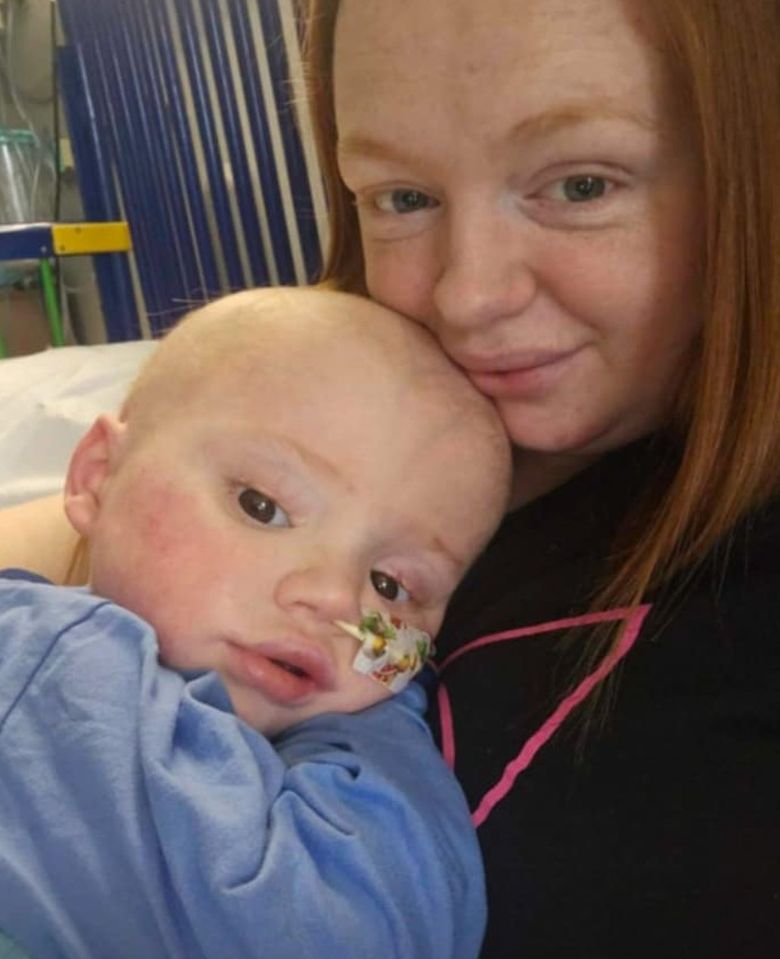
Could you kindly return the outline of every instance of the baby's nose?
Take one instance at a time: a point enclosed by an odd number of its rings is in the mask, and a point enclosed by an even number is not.
[[[276,591],[276,602],[283,608],[291,611],[297,609],[308,612],[319,620],[330,622],[335,620],[356,621],[360,618],[360,600],[361,586],[360,577],[344,564],[312,563],[289,572],[280,579]]]

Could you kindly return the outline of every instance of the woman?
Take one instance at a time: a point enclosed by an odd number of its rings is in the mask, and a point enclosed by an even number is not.
[[[453,602],[439,650],[442,683],[438,721],[442,744],[469,796],[485,856],[491,916],[484,957],[765,956],[780,947],[780,277],[776,262],[780,241],[780,5],[776,0],[446,0],[313,0],[309,9],[308,74],[332,214],[332,245],[324,279],[343,288],[362,291],[424,323],[498,408],[516,449],[515,508]]]

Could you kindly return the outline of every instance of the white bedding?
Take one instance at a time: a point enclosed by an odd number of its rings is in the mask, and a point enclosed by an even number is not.
[[[135,341],[126,343],[58,348],[23,357],[0,360],[0,507],[56,492],[62,488],[64,473],[71,451],[97,414],[117,409],[141,362],[156,345],[151,341]]]

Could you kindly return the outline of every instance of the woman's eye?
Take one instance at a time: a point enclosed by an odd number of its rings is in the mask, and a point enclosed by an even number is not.
[[[380,211],[385,213],[402,214],[415,212],[420,210],[438,206],[438,201],[424,192],[412,189],[396,189],[379,194],[375,201],[375,205]]]
[[[561,190],[566,200],[573,203],[584,203],[600,198],[607,192],[608,184],[604,177],[592,175],[577,175],[565,178],[561,183]]]
[[[253,520],[266,526],[277,527],[291,527],[290,519],[285,512],[271,497],[253,488],[246,488],[238,495],[238,502],[245,513]]]
[[[372,570],[370,576],[372,584],[377,593],[385,599],[391,602],[407,602],[411,598],[409,593],[401,584],[398,580],[388,574],[378,570]]]

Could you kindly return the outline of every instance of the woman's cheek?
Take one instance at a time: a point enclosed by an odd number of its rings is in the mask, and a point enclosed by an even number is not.
[[[369,241],[364,246],[367,288],[372,298],[386,306],[423,323],[429,318],[431,297],[434,280],[434,271],[430,256],[422,244],[414,244],[409,241],[392,244],[373,243]]]

